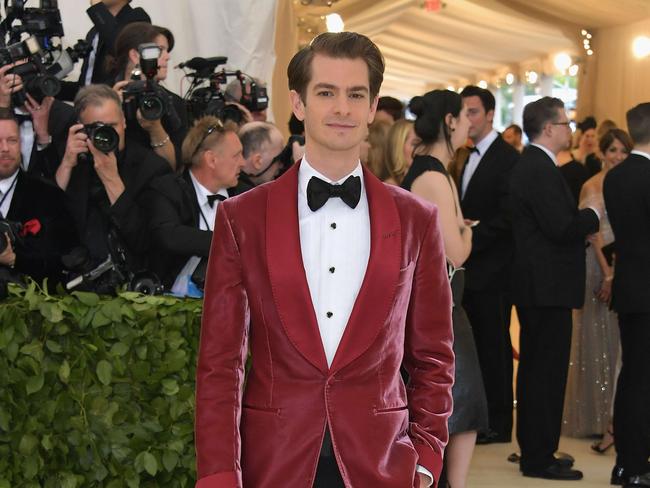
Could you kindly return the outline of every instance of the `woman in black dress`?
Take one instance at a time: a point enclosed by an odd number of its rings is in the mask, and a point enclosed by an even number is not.
[[[478,430],[487,428],[487,404],[471,326],[461,306],[464,282],[462,265],[470,254],[472,238],[471,222],[464,220],[460,207],[457,189],[446,169],[456,150],[466,142],[470,123],[459,94],[448,90],[434,90],[421,97],[412,98],[409,107],[410,111],[418,117],[413,128],[420,141],[416,147],[413,162],[401,185],[405,189],[436,204],[445,246],[453,295],[454,352],[456,357],[455,382],[453,389],[454,410],[449,420],[450,439],[445,454],[447,482],[454,488],[465,488],[467,481],[467,476]]]
[[[181,153],[182,143],[188,129],[188,124],[186,104],[181,97],[161,86],[161,95],[167,108],[165,113],[160,119],[148,120],[143,117],[139,110],[132,114],[126,113],[127,119],[126,138],[151,148],[160,156],[167,160],[173,169],[182,168]],[[160,55],[158,59],[158,70],[154,80],[160,83],[166,79],[170,60],[170,52],[174,46],[174,38],[171,32],[166,28],[143,22],[137,22],[128,25],[121,31],[115,42],[115,57],[109,60],[111,71],[115,84],[113,88],[122,95],[122,91],[133,78],[146,79],[139,69],[140,57],[137,46],[146,43],[155,43],[160,49]]]

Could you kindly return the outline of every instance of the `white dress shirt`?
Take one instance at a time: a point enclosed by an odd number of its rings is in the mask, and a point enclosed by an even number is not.
[[[11,203],[15,188],[14,180],[17,178],[17,172],[7,178],[0,180],[0,200],[2,203],[0,206],[0,218],[6,218],[7,214],[9,211]]]
[[[477,150],[470,153],[470,155],[462,177],[462,193],[464,196],[469,183],[479,164],[483,156],[499,135],[497,131],[493,129],[480,141],[475,146]]]
[[[637,150],[633,150],[629,153],[632,154],[634,154],[645,157],[645,158],[650,160],[650,154],[647,153],[642,151]]]
[[[540,144],[534,143],[529,144],[538,148],[545,152],[551,160],[552,160],[556,167],[559,167],[558,161],[556,156],[551,150],[544,146]]]
[[[215,200],[212,207],[208,202],[208,195],[214,194],[199,183],[190,170],[190,175],[195,191],[200,212],[199,219],[199,228],[202,230],[209,230],[213,232],[217,209],[219,204],[219,200]],[[229,198],[226,188],[218,190],[217,194],[221,195],[225,198]]]
[[[31,120],[25,120],[20,123],[19,122],[21,144],[22,168],[27,172],[31,160],[31,156],[35,140],[35,136],[33,124]],[[23,115],[29,115],[29,113],[21,109],[15,109],[16,113]]]
[[[89,55],[88,59],[88,63],[85,80],[83,79],[84,85],[88,85],[92,84],[92,78],[98,49],[99,35],[97,32],[93,38],[91,45],[92,45],[92,49]]]
[[[332,364],[337,349],[344,332],[365,275],[370,253],[370,225],[368,205],[361,164],[359,163],[353,172],[338,181],[333,181],[318,172],[303,157],[298,176],[298,208],[300,239],[303,263],[314,309],[328,365]],[[307,204],[307,185],[313,175],[329,183],[340,184],[350,176],[360,176],[362,183],[361,198],[356,208],[352,209],[339,198],[331,198],[318,211],[312,211]]]

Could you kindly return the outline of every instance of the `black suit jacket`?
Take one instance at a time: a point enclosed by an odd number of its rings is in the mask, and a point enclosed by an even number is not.
[[[609,171],[604,180],[604,198],[610,222],[616,238],[615,249],[616,259],[612,298],[613,308],[620,313],[650,313],[650,160],[641,155],[631,154],[624,162]]]
[[[78,244],[77,233],[65,204],[65,195],[58,187],[20,170],[7,216],[8,220],[23,224],[34,219],[40,221],[41,229],[36,235],[28,235],[18,240],[14,250],[16,254],[15,270],[19,272],[30,276],[39,281],[47,277],[51,282],[60,282],[62,269],[61,256],[67,253]]]
[[[473,230],[471,254],[464,265],[466,269],[466,288],[472,290],[481,290],[507,287],[509,276],[509,265],[512,259],[513,247],[511,225],[508,206],[510,174],[520,154],[514,148],[498,136],[482,157],[461,199],[461,208],[465,218],[481,221]],[[462,169],[464,174],[467,161]]]
[[[56,171],[65,153],[69,128],[76,123],[76,116],[73,108],[69,105],[58,100],[54,100],[50,112],[48,120],[48,129],[53,141],[48,147],[41,151],[37,150],[36,136],[34,134],[34,143],[31,154],[30,163],[27,170],[29,173],[48,180],[54,182]],[[21,131],[25,130],[21,123]]]
[[[92,83],[110,83],[111,76],[106,67],[106,60],[108,55],[113,55],[112,51],[117,37],[124,26],[134,22],[151,22],[149,15],[140,7],[134,9],[128,4],[123,7],[118,14],[114,17],[103,3],[99,3],[85,10],[95,26],[87,34],[85,39],[90,45],[95,35],[99,33],[98,45],[91,79]],[[74,82],[64,82],[58,98],[68,101],[73,101],[79,89],[84,86],[89,63],[87,57],[83,62],[78,81]]]
[[[145,200],[149,215],[152,239],[151,268],[160,278],[166,288],[170,288],[179,272],[191,256],[208,257],[212,238],[212,231],[199,230],[200,212],[194,187],[188,169],[181,175],[168,174],[153,181]]]
[[[511,184],[511,208],[515,245],[512,281],[512,292],[514,304],[521,306],[579,308],[583,305],[585,288],[585,238],[599,229],[599,222],[596,213],[590,209],[578,210],[572,195],[561,173],[547,154],[539,148],[532,145],[526,148],[512,171]]]
[[[126,247],[128,254],[137,270],[146,268],[146,254],[149,248],[148,218],[143,203],[143,199],[150,184],[155,178],[171,172],[170,164],[150,150],[130,141],[122,155],[118,157],[118,170],[126,189],[110,207],[104,190],[101,196],[106,203],[105,207],[95,204],[91,191],[97,175],[91,162],[85,161],[81,162],[73,169],[66,192],[73,217],[83,244],[89,248],[91,256],[96,264],[106,256],[99,256],[94,250],[106,248],[107,235],[89,235],[87,230],[92,223],[88,222],[90,207],[99,208],[98,218],[103,219],[103,228],[116,231],[122,242]]]

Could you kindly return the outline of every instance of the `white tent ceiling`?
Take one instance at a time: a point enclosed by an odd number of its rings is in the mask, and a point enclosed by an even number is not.
[[[584,55],[579,31],[627,23],[650,16],[650,0],[444,0],[442,9],[436,13],[423,10],[423,0],[340,0],[331,7],[311,5],[305,7],[295,0],[294,5],[301,29],[301,41],[306,42],[322,27],[321,16],[330,13],[340,13],[345,23],[345,28],[366,34],[378,44],[386,59],[386,73],[382,93],[406,98],[437,86],[460,86],[466,83],[501,76],[509,71],[519,74],[528,65],[549,72],[548,58],[559,51],[567,51],[576,57]]]

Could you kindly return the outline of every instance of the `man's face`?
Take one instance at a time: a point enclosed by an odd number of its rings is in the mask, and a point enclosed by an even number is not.
[[[518,149],[521,144],[521,135],[517,133],[514,129],[510,128],[504,131],[502,136],[505,141],[509,144]]]
[[[215,183],[220,188],[230,188],[237,185],[240,172],[244,165],[245,161],[242,155],[242,146],[238,137],[235,132],[227,131],[214,148],[207,152],[211,153],[211,168]]]
[[[551,131],[552,143],[556,154],[571,147],[572,134],[567,115],[565,109],[558,109],[556,118],[551,124]]]
[[[492,110],[486,113],[481,100],[478,96],[471,96],[463,98],[464,105],[467,109],[467,115],[470,121],[469,136],[475,144],[481,141],[492,129],[492,125],[494,113]]]
[[[0,120],[0,179],[6,179],[13,175],[20,166],[21,160],[21,150],[20,135],[17,123],[11,120]]]
[[[360,58],[353,59],[333,58],[318,54],[312,59],[311,72],[311,79],[305,91],[304,102],[296,91],[291,91],[292,110],[298,119],[304,121],[307,150],[322,154],[333,153],[354,153],[358,158],[359,147],[367,132],[367,127],[373,120],[378,99],[371,100],[369,90],[369,75],[368,68],[364,60]]]
[[[115,129],[119,137],[119,150],[123,150],[125,145],[125,136],[124,138],[126,124],[123,112],[120,106],[113,99],[106,99],[99,105],[90,105],[81,112],[79,118],[81,123],[85,125],[100,122],[106,125],[109,125]]]

